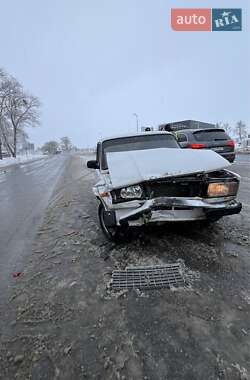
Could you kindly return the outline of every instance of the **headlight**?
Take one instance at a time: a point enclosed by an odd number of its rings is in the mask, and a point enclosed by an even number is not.
[[[135,185],[137,186],[132,186],[124,188],[123,188],[120,190],[120,194],[121,198],[125,199],[129,198],[132,199],[137,198],[141,198],[143,192],[141,186],[139,185]]]
[[[219,197],[232,196],[237,194],[238,188],[238,182],[234,181],[236,182],[229,182],[219,183],[221,182],[215,183],[210,183],[208,186],[208,188],[207,193],[208,197]]]

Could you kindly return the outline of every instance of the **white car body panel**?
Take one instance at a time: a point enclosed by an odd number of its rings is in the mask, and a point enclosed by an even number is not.
[[[231,165],[228,161],[218,154],[211,150],[176,149],[168,148],[159,148],[157,149],[152,149],[131,151],[119,152],[111,152],[107,154],[107,159],[111,184],[113,189],[132,185],[154,179],[180,176],[198,173],[206,173],[227,168]]]

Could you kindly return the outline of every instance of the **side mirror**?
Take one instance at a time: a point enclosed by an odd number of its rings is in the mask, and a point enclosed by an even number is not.
[[[91,161],[87,161],[87,167],[91,169],[99,169],[99,164],[97,160],[89,160]]]

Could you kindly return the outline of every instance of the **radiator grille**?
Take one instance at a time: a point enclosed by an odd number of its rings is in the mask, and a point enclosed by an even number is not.
[[[184,180],[176,182],[159,181],[155,181],[147,184],[146,189],[147,193],[150,198],[162,197],[166,196],[171,197],[191,197],[202,196],[203,190],[203,185],[201,181],[190,181]]]

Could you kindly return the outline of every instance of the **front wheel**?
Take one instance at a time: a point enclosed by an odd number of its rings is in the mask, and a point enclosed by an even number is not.
[[[98,215],[101,228],[104,234],[110,241],[114,241],[116,242],[124,238],[128,230],[128,226],[127,225],[122,227],[121,226],[117,226],[109,227],[105,224],[104,213],[105,210],[103,205],[104,204],[100,203],[98,209]]]

